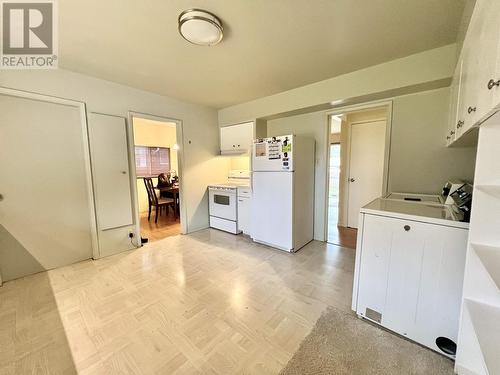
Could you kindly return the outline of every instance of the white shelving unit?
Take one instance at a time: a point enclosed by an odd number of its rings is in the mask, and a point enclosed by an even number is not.
[[[478,345],[481,350],[484,368],[488,374],[500,374],[500,356],[498,350],[497,350],[500,345],[500,326],[498,323],[500,320],[500,309],[486,304],[475,302],[471,300],[465,300],[466,306],[468,310],[470,319],[476,335]]]
[[[475,244],[471,244],[471,246],[480,260],[489,275],[493,281],[496,285],[496,288],[500,290],[500,247],[496,246],[491,246]]]
[[[487,375],[500,374],[500,162],[499,158],[500,132],[500,121],[499,116],[494,116],[480,126],[473,197],[468,249],[465,270],[462,309],[455,371],[459,374],[469,375],[474,374]]]

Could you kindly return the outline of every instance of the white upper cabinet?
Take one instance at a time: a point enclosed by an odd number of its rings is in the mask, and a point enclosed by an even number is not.
[[[499,24],[495,18],[498,18],[500,9],[499,2],[495,1],[482,0],[478,1],[474,11],[469,30],[470,40],[467,41],[469,45],[470,57],[468,69],[470,76],[469,102],[465,104],[470,125],[473,125],[482,119],[492,109],[493,103],[493,97],[492,93],[488,88],[488,81],[495,76],[497,53],[497,47],[500,34]]]
[[[461,84],[462,66],[462,60],[460,60],[457,65],[452,82],[450,94],[450,107],[449,120],[448,127],[446,133],[446,145],[450,145],[458,137],[463,126],[459,111],[460,105]]]
[[[488,61],[488,68],[492,63],[491,70],[483,83],[482,81],[485,95],[490,95],[492,101],[491,106],[498,106],[500,103],[500,24],[498,20],[500,16],[500,1],[486,1],[488,9],[487,18],[485,22],[489,24],[488,33],[490,39],[488,43],[490,46],[490,57],[491,61]]]
[[[497,19],[500,15],[500,1],[477,0],[464,42],[461,54],[451,87],[450,122],[446,136],[448,145],[452,144],[459,139],[473,127],[477,125],[491,114],[496,109],[500,108],[500,25]],[[455,118],[455,127],[450,126]]]
[[[254,137],[254,121],[245,123],[222,127],[220,129],[220,146],[221,154],[238,154],[250,152]]]

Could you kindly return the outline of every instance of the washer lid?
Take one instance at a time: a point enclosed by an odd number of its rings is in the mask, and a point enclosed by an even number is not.
[[[384,197],[384,199],[399,200],[416,203],[428,203],[443,204],[442,196],[438,195],[427,194],[413,193],[409,193],[393,192]]]
[[[382,216],[393,217],[411,220],[438,224],[463,228],[468,228],[470,224],[459,221],[459,219],[450,207],[444,205],[426,204],[423,203],[417,204],[400,200],[395,200],[380,198],[378,198],[361,208],[362,213],[374,214]]]

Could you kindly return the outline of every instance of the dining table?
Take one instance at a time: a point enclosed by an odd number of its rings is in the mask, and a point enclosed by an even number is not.
[[[171,185],[169,186],[157,186],[156,188],[160,193],[164,192],[168,192],[172,194],[173,195],[174,203],[175,216],[177,217],[180,215],[179,204],[179,186],[177,185]]]

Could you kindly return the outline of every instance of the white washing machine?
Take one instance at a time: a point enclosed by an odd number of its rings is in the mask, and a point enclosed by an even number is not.
[[[362,318],[367,319],[451,358],[455,355],[456,347],[469,223],[460,221],[463,217],[453,206],[440,203],[432,196],[411,194],[410,197],[421,197],[422,201],[406,201],[400,198],[405,195],[400,193],[394,199],[378,198],[361,209],[359,223],[352,308]],[[430,200],[427,204],[424,199]]]

